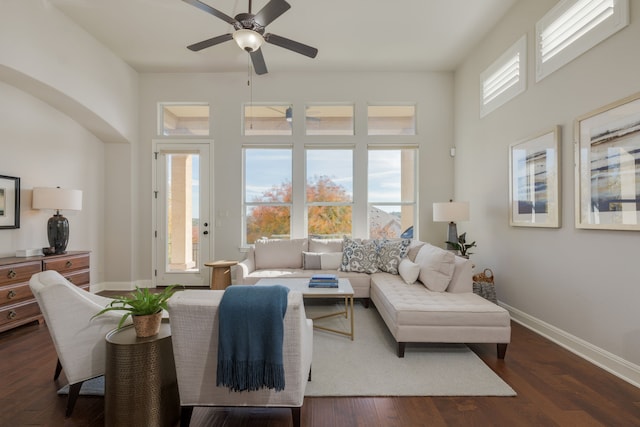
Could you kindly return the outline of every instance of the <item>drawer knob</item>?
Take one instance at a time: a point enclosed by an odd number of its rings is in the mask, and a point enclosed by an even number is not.
[[[9,291],[7,295],[7,299],[13,299],[17,294],[13,289]]]
[[[8,272],[8,278],[12,279],[16,277],[17,273],[16,274],[15,270],[11,269]]]
[[[73,264],[72,261],[68,260],[65,265],[68,268],[72,267]]]
[[[14,319],[17,315],[17,314],[14,310],[10,310],[7,317],[11,320],[12,319]]]

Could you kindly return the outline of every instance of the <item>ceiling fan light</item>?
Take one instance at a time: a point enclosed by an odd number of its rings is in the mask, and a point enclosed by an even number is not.
[[[241,49],[249,52],[253,52],[259,49],[264,42],[264,39],[262,35],[254,31],[247,29],[241,29],[233,32],[233,38]]]

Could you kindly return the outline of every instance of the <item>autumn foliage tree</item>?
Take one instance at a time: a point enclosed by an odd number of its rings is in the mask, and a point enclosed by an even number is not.
[[[290,235],[290,210],[288,206],[276,206],[262,205],[255,207],[247,218],[247,242],[251,243],[260,238],[281,235],[286,236]],[[351,233],[352,215],[352,206],[324,205],[322,206],[310,206],[308,214],[308,231],[310,235],[339,235]],[[338,203],[351,201],[351,198],[344,187],[336,183],[327,176],[316,176],[307,183],[306,190],[307,201],[312,202]],[[292,203],[292,183],[287,181],[278,186],[274,186],[252,201],[263,203]]]

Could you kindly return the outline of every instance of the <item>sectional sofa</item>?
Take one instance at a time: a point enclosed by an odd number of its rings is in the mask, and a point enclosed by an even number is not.
[[[498,358],[504,359],[511,334],[509,312],[503,308],[473,293],[472,264],[469,260],[424,242],[406,239],[381,240],[355,239],[323,239],[306,238],[286,240],[260,240],[249,250],[245,259],[238,264],[235,274],[235,284],[254,284],[262,278],[305,278],[317,273],[334,273],[351,281],[355,298],[361,298],[366,308],[372,300],[397,343],[397,356],[404,357],[406,343],[432,342],[481,343],[496,343]]]

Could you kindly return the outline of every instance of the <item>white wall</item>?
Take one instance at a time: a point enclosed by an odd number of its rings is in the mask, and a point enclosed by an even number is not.
[[[420,238],[441,244],[445,239],[445,225],[432,223],[431,203],[450,199],[453,190],[452,175],[453,159],[448,155],[453,138],[452,73],[279,73],[253,77],[253,102],[292,102],[296,116],[292,137],[270,140],[300,144],[310,142],[335,141],[355,143],[358,150],[365,150],[368,142],[400,141],[420,144]],[[214,164],[213,183],[214,213],[220,210],[229,211],[228,217],[210,218],[221,221],[213,230],[215,246],[213,256],[217,259],[242,259],[244,254],[240,252],[241,226],[242,165],[241,148],[243,142],[255,142],[257,138],[241,137],[241,122],[242,104],[252,99],[246,73],[221,74],[141,74],[140,122],[141,136],[138,148],[136,199],[140,210],[135,227],[137,247],[135,252],[139,254],[136,277],[149,277],[151,257],[150,249],[151,235],[151,162],[152,140],[157,137],[157,103],[173,101],[210,102]],[[304,137],[302,118],[305,104],[311,102],[354,102],[356,107],[356,136],[338,138]],[[366,138],[366,102],[417,102],[418,135],[399,138]]]
[[[104,220],[104,144],[79,124],[64,114],[38,99],[12,86],[0,82],[0,127],[2,134],[0,145],[0,174],[21,177],[21,204],[20,229],[0,229],[0,256],[15,256],[16,249],[40,248],[48,245],[46,222],[55,212],[31,210],[32,187],[56,187],[79,189],[83,191],[83,211],[63,211],[70,224],[70,238],[67,250],[92,250],[92,282],[101,281],[99,267],[102,256],[102,243],[105,237],[103,224]]]
[[[457,199],[471,201],[471,221],[461,225],[479,245],[473,257],[478,269],[489,267],[494,271],[499,299],[513,310],[514,317],[633,382],[640,384],[640,316],[640,284],[637,272],[639,232],[588,230],[577,230],[574,226],[574,187],[573,126],[575,118],[640,90],[640,56],[636,54],[640,37],[640,7],[635,1],[631,1],[631,25],[540,82],[534,83],[534,23],[558,2],[553,0],[519,2],[485,40],[480,43],[455,73],[455,140],[458,154],[455,160],[455,191]],[[535,135],[556,125],[562,125],[562,155],[561,174],[562,196],[562,227],[558,229],[523,228],[509,227],[508,210],[508,148],[510,144]],[[482,119],[479,118],[479,74],[526,32],[528,40],[528,83],[526,92]]]

